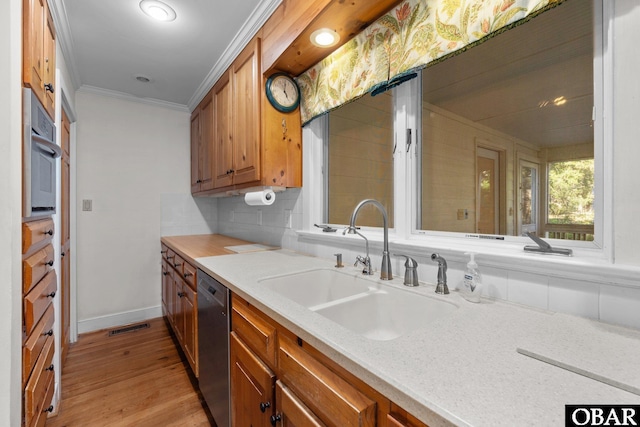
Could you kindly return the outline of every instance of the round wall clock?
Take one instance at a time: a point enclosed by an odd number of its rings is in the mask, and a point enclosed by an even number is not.
[[[277,73],[272,75],[267,79],[265,87],[267,98],[273,107],[282,112],[290,112],[296,109],[299,103],[300,95],[299,89],[293,78],[283,73]]]

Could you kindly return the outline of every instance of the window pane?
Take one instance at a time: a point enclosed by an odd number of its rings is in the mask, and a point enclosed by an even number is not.
[[[547,189],[546,174],[521,175],[518,158],[539,159],[540,170],[549,170],[549,162],[593,158],[594,146],[593,109],[594,103],[594,9],[589,2],[569,1],[463,52],[425,69],[422,73],[422,144],[419,229],[425,230],[489,234],[518,235],[525,231],[535,231],[542,235],[552,229],[546,226],[542,213],[528,196],[527,189],[519,187],[520,182],[530,189]],[[487,150],[495,153],[493,162],[484,154]],[[575,201],[557,201],[564,207]],[[584,190],[593,196],[593,179],[592,188]],[[563,215],[576,218],[576,213]]]
[[[584,160],[557,162],[550,163],[549,168],[548,197],[548,223],[553,224],[580,224],[585,225],[594,223],[594,212],[593,208],[594,196],[593,192],[594,174],[594,159]]]
[[[353,210],[361,200],[371,198],[379,201],[386,208],[389,219],[389,228],[393,227],[393,111],[393,101],[392,90],[374,97],[367,95],[329,113],[328,172],[328,217],[326,221],[333,224],[348,224]],[[382,217],[374,206],[364,206],[358,217],[358,225],[367,226],[382,227]]]

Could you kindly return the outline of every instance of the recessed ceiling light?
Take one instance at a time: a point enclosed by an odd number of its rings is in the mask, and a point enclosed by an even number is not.
[[[310,37],[312,43],[316,46],[324,48],[333,46],[337,44],[340,39],[339,34],[335,31],[327,28],[323,28],[313,32]]]
[[[176,19],[176,12],[168,5],[160,1],[154,0],[142,0],[139,5],[143,12],[147,15],[159,21],[167,22],[172,21]]]
[[[151,81],[151,78],[147,76],[139,74],[134,76],[136,80],[140,82],[147,83]]]

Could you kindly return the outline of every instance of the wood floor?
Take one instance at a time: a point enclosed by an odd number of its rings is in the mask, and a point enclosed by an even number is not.
[[[61,379],[62,399],[58,415],[47,420],[47,427],[76,426],[86,427],[113,426],[209,426],[213,424],[201,401],[201,396],[194,386],[197,380],[185,366],[163,319],[149,320],[150,328],[120,334],[112,337],[108,337],[108,330],[82,335],[69,351]]]

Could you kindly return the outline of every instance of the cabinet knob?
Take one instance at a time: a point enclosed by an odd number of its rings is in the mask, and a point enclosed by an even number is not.
[[[279,422],[283,419],[282,418],[281,414],[275,414],[277,415],[272,415],[270,418],[270,422],[272,426],[274,426]]]
[[[48,371],[53,371],[54,369],[54,364],[52,364],[44,370]]]
[[[174,265],[173,263],[174,267],[178,267],[182,265],[181,263],[174,263]]]
[[[196,184],[198,184],[202,183],[202,180],[198,179],[196,182]]]
[[[46,295],[46,297],[53,298],[55,297],[56,293],[55,291],[51,292],[50,294]]]
[[[44,336],[52,336],[53,334],[53,330],[51,329],[47,332],[43,333]]]
[[[186,294],[183,292],[178,292],[177,295],[181,298],[183,298]]]
[[[163,274],[165,276],[167,276],[169,273],[166,271],[164,271]]]
[[[48,230],[43,233],[50,236],[52,236],[54,232],[53,231],[52,229]]]
[[[193,275],[192,273],[188,272],[183,274],[184,278],[186,278]]]
[[[265,413],[266,410],[271,407],[271,406],[270,402],[261,402],[259,406],[262,413]]]
[[[54,405],[50,405],[50,406],[42,411],[45,412],[49,412],[49,413],[53,412],[54,407],[52,406]]]
[[[161,250],[161,252],[159,253],[163,254],[167,253],[167,250]]]
[[[53,266],[54,262],[55,261],[51,260],[44,263],[44,264],[49,266]]]
[[[61,252],[61,257],[64,257],[65,256],[65,252]]]
[[[53,84],[49,83],[45,84],[44,85],[44,89],[49,92],[54,93],[54,89]]]

